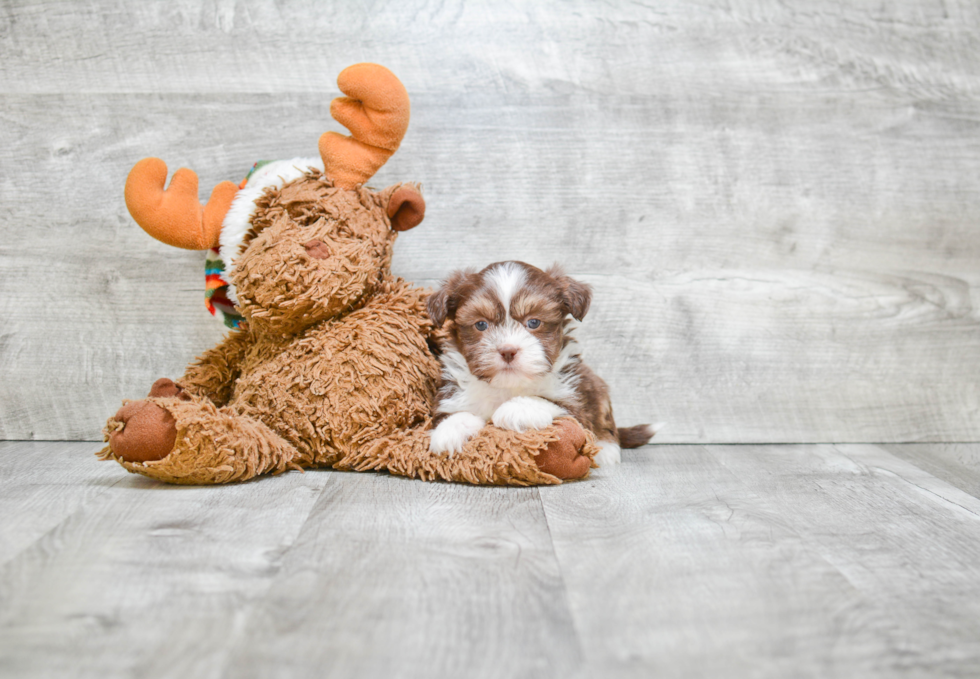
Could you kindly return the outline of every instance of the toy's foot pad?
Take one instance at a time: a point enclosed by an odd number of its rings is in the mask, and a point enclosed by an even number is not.
[[[539,470],[564,480],[581,478],[587,475],[591,466],[591,459],[581,453],[586,441],[584,432],[578,424],[571,420],[561,420],[556,423],[560,439],[549,444],[547,448],[534,458]]]
[[[167,410],[152,402],[141,400],[127,403],[116,413],[113,419],[119,424],[109,435],[109,445],[114,455],[128,462],[143,462],[164,459],[172,450],[176,440],[176,423],[173,417]]]

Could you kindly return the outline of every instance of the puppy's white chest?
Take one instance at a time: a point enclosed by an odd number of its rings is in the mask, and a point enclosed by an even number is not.
[[[496,410],[506,402],[517,396],[541,396],[547,398],[546,395],[537,393],[534,389],[506,389],[494,387],[486,382],[473,377],[464,384],[459,384],[460,388],[453,397],[441,403],[439,408],[440,412],[469,412],[489,421]]]
[[[451,395],[439,403],[438,411],[444,413],[470,412],[489,421],[500,406],[516,397],[537,397],[559,403],[574,399],[576,379],[573,374],[563,374],[562,368],[577,357],[576,346],[573,341],[564,349],[550,372],[522,384],[504,387],[495,386],[475,376],[470,370],[465,358],[456,349],[450,349],[443,354],[444,379],[456,385]]]

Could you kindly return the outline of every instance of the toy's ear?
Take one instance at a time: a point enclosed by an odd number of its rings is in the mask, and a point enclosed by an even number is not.
[[[394,189],[390,196],[386,210],[393,229],[397,231],[406,231],[420,224],[424,218],[425,208],[425,202],[418,189],[410,185],[402,185]]]
[[[561,288],[562,300],[562,308],[564,312],[570,315],[577,321],[582,321],[590,308],[592,292],[589,285],[579,282],[567,276],[559,266],[555,265],[546,272],[551,275]]]
[[[459,302],[465,293],[473,284],[474,274],[470,271],[456,271],[445,280],[440,288],[431,295],[427,302],[427,310],[436,327],[441,327],[447,318],[454,321]]]

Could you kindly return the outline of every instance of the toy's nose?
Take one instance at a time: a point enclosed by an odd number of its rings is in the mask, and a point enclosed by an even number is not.
[[[331,256],[331,252],[328,246],[322,241],[314,239],[304,244],[305,249],[310,256],[317,259],[324,259]]]
[[[505,345],[505,346],[498,348],[498,352],[506,363],[511,363],[519,352],[519,348],[515,346],[511,345]]]

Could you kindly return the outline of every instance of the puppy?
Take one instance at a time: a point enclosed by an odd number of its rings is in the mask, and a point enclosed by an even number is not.
[[[581,322],[591,303],[591,287],[567,277],[557,265],[546,272],[523,262],[507,261],[492,264],[478,273],[457,270],[428,299],[428,313],[438,328],[449,321],[441,346],[442,380],[430,443],[431,451],[454,454],[489,421],[501,428],[518,431],[548,427],[555,418],[569,414],[597,435],[601,450],[595,461],[602,465],[620,462],[620,447],[633,448],[647,443],[656,431],[648,424],[617,430],[606,383],[582,362],[578,345],[570,333],[570,317]]]

